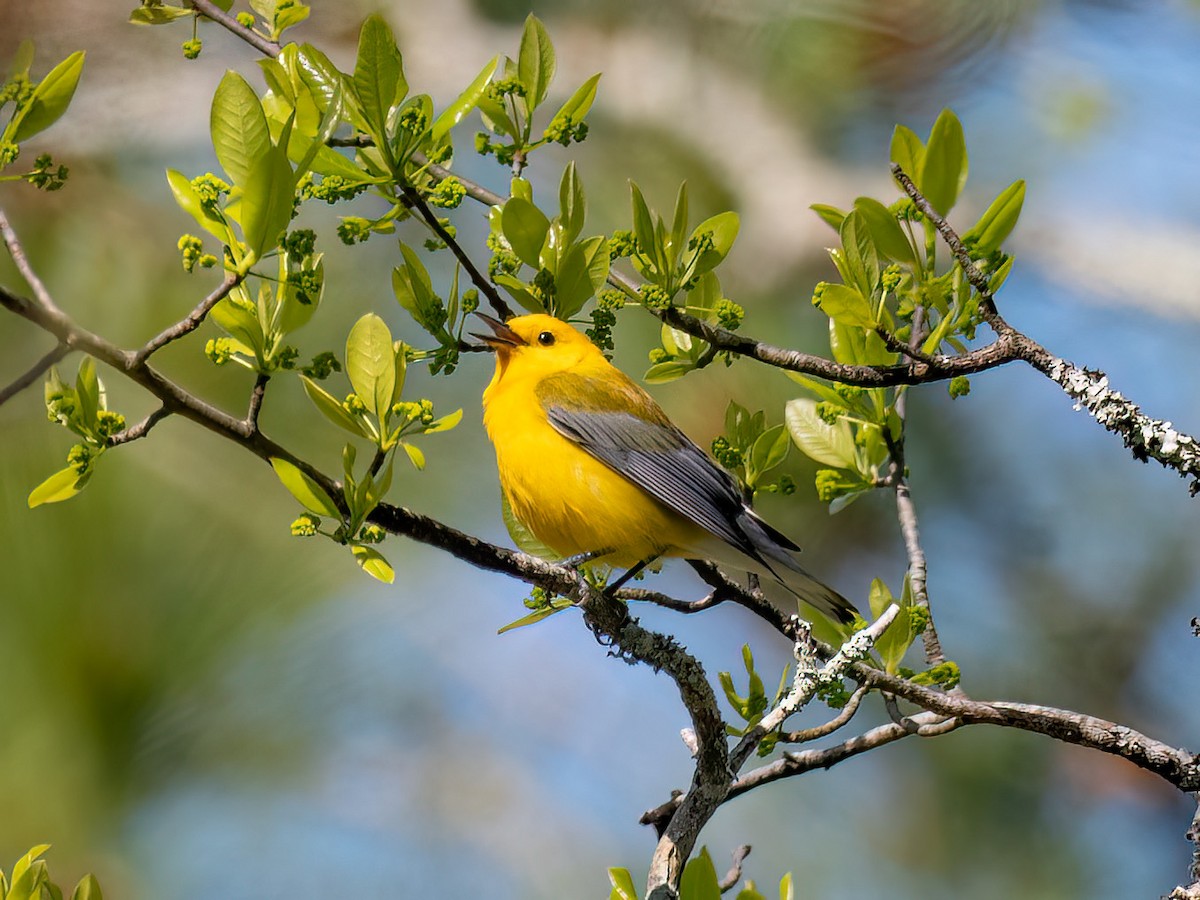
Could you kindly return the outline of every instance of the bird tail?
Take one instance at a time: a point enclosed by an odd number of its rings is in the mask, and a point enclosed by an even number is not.
[[[737,521],[754,549],[754,556],[770,576],[780,583],[799,599],[830,619],[842,625],[849,625],[861,614],[851,602],[835,590],[811,575],[797,562],[793,554],[801,549],[787,537],[747,508]]]

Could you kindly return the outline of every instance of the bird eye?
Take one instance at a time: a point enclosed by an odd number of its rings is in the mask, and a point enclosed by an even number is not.
[[[555,342],[555,337],[550,331],[543,331],[538,335],[537,339],[540,344],[544,346],[552,346]]]

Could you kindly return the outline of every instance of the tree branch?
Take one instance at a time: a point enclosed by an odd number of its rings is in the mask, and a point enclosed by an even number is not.
[[[0,391],[0,406],[40,379],[48,369],[63,358],[70,352],[71,348],[63,343],[59,343],[41,358],[28,370]]]
[[[228,272],[219,286],[207,296],[183,319],[169,327],[150,340],[134,354],[134,364],[139,365],[145,362],[151,355],[164,346],[187,335],[200,326],[214,306],[228,295],[245,277],[234,272]]]
[[[235,18],[222,10],[209,0],[187,0],[189,6],[205,17],[217,23],[259,51],[273,58],[278,56],[281,51],[281,46],[277,43],[266,38],[251,29],[241,25]]]

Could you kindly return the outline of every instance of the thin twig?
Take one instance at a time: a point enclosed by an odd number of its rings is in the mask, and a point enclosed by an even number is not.
[[[467,272],[473,284],[484,294],[492,308],[503,321],[514,316],[512,309],[500,295],[497,289],[479,270],[459,243],[441,224],[415,188],[404,184],[401,189],[404,199],[411,208],[415,209],[431,230],[449,247],[456,258]]]
[[[258,419],[263,401],[266,386],[271,376],[264,373],[259,373],[251,393],[249,404],[245,421],[251,433],[258,432]]]
[[[732,865],[725,875],[720,881],[718,886],[722,894],[726,893],[734,888],[742,877],[743,863],[750,853],[752,849],[750,845],[742,845],[734,850],[732,854]]]
[[[784,743],[806,743],[832,734],[850,722],[857,712],[863,699],[869,693],[869,688],[859,685],[836,716],[821,725],[806,729],[781,733],[779,740]]]
[[[3,210],[0,208],[0,234],[18,271],[32,290],[36,302],[46,311],[61,315],[62,311],[57,306],[42,281],[30,264],[21,243]]]
[[[115,446],[144,438],[158,422],[171,415],[171,411],[164,405],[155,410],[140,422],[119,432],[108,439],[108,446]]]
[[[188,0],[188,4],[199,13],[217,23],[261,52],[273,58],[278,56],[281,51],[281,46],[277,43],[266,38],[249,28],[242,25],[232,16],[225,12],[209,0]]]
[[[141,365],[154,353],[167,344],[185,336],[200,326],[214,306],[223,299],[242,281],[244,277],[234,272],[229,272],[219,286],[208,295],[184,318],[166,329],[153,338],[134,354],[134,365]]]
[[[40,379],[43,374],[52,366],[66,356],[72,350],[69,346],[60,342],[40,359],[28,370],[0,391],[0,406]]]
[[[693,601],[688,601],[672,597],[663,593],[639,588],[622,588],[617,593],[617,597],[623,601],[646,602],[684,614],[693,614],[707,610],[725,601],[728,597],[718,590],[714,590],[699,600]]]

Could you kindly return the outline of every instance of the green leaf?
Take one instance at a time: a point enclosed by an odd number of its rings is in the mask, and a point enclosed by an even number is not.
[[[271,33],[273,39],[277,40],[284,31],[306,20],[310,14],[310,7],[300,3],[278,10],[273,18]]]
[[[680,882],[680,900],[720,900],[721,895],[718,876],[714,865],[706,848],[702,848],[698,856],[689,861],[685,867]]]
[[[593,103],[596,95],[598,82],[601,77],[601,73],[597,73],[586,80],[560,108],[555,114],[555,118],[562,117],[569,117],[573,123],[579,123],[586,115]]]
[[[356,561],[365,572],[383,583],[390,584],[394,583],[395,577],[395,572],[385,557],[373,548],[363,545],[357,544],[350,547]]]
[[[609,868],[608,873],[612,889],[609,900],[638,900],[637,891],[629,871],[624,868]]]
[[[894,601],[894,597],[885,582],[878,578],[874,578],[869,588],[869,607],[873,619],[878,619],[887,608]]]
[[[874,618],[878,619],[892,603],[898,603],[899,609],[897,616],[875,643],[875,649],[889,674],[895,674],[915,636],[909,611],[910,604],[905,602],[903,598],[898,602],[881,579],[875,578],[872,583],[869,595],[869,604]]]
[[[961,123],[951,110],[944,109],[935,122],[926,148],[917,185],[934,208],[944,217],[954,205],[966,181],[968,172],[968,161]]]
[[[539,257],[550,226],[549,219],[529,201],[513,196],[504,205],[502,217],[502,226],[505,237],[518,257],[526,264],[535,269],[540,267]]]
[[[870,328],[875,326],[873,311],[870,301],[857,289],[844,284],[827,283],[823,289],[818,301],[818,307],[833,320],[843,325]]]
[[[62,116],[71,102],[82,72],[85,55],[83,51],[77,51],[55,66],[38,84],[22,112],[9,123],[7,140],[18,143],[26,140],[50,126]]]
[[[680,183],[675,204],[669,241],[672,262],[678,259],[684,251],[684,241],[688,218],[688,199],[686,181]]]
[[[513,630],[534,624],[574,605],[571,601],[558,598],[551,601],[549,605],[540,608],[521,618],[501,627],[496,633],[503,634]]]
[[[794,896],[793,877],[791,872],[784,875],[780,883],[780,900],[794,900]]]
[[[76,391],[79,404],[79,419],[84,428],[90,432],[94,430],[96,426],[98,411],[103,408],[101,387],[96,373],[94,360],[89,356],[85,356],[80,363],[77,375],[76,386]]]
[[[518,65],[518,78],[527,90],[526,100],[530,113],[543,102],[556,69],[555,51],[549,36],[540,20],[530,12],[525,22],[519,50]]]
[[[269,146],[267,151],[253,162],[241,206],[241,224],[248,248],[258,260],[276,246],[282,233],[289,223],[293,209],[296,177],[288,161],[285,148]]]
[[[360,31],[357,57],[352,81],[362,114],[369,129],[379,144],[386,144],[388,111],[407,95],[408,86],[403,73],[402,58],[391,29],[381,16],[372,13],[364,22]]]
[[[809,206],[825,223],[829,225],[836,231],[840,231],[841,225],[846,215],[846,212],[832,206],[825,204],[813,204]]]
[[[210,318],[221,328],[238,341],[249,348],[256,357],[261,356],[264,350],[265,339],[262,326],[256,314],[235,299],[234,295],[240,289],[237,289],[214,306],[210,313]]]
[[[693,239],[706,232],[711,232],[713,245],[698,256],[694,274],[702,274],[714,268],[728,255],[737,237],[740,225],[739,217],[735,212],[727,211],[712,217],[700,223],[693,231],[691,237]]]
[[[657,261],[661,260],[661,252],[657,244],[654,220],[641,192],[636,183],[630,181],[634,231],[641,253],[650,259]]]
[[[768,429],[756,439],[751,448],[747,469],[748,481],[751,481],[750,474],[761,475],[781,464],[787,456],[790,444],[789,435],[783,424]]]
[[[60,502],[74,497],[83,487],[79,484],[81,475],[72,467],[67,467],[55,473],[33,489],[28,498],[28,507],[32,509],[38,506],[46,504]]]
[[[683,360],[669,360],[651,365],[643,375],[643,380],[648,384],[664,384],[679,379],[694,370],[695,366],[691,361]]]
[[[982,256],[987,256],[999,249],[1017,223],[1024,202],[1026,187],[1025,180],[1018,180],[1003,191],[993,202],[975,225],[964,236],[965,240],[973,239],[975,252]]]
[[[586,202],[583,186],[578,176],[574,160],[568,163],[564,171],[559,188],[560,218],[564,231],[564,241],[569,244],[576,239],[581,231],[586,217]]]
[[[252,188],[251,175],[255,165],[269,153],[272,145],[265,115],[261,104],[254,90],[240,74],[231,70],[226,72],[214,93],[210,115],[210,127],[213,145],[218,161],[233,183],[249,192]]]
[[[160,25],[169,24],[180,18],[194,15],[194,9],[163,4],[159,6],[139,6],[130,13],[129,23],[140,25]]]
[[[354,389],[368,410],[383,419],[390,406],[395,383],[396,367],[392,336],[384,320],[372,312],[360,318],[351,329],[346,343],[346,373]]]
[[[842,245],[841,266],[846,283],[858,288],[865,298],[872,298],[880,276],[880,270],[878,256],[869,228],[864,217],[856,208],[850,212],[843,221],[840,231]]]
[[[878,200],[866,196],[855,199],[855,208],[864,222],[877,249],[892,260],[915,265],[917,261],[910,241],[894,215]]]
[[[199,197],[188,178],[176,170],[168,169],[166,173],[168,182],[177,203],[181,209],[190,215],[200,226],[223,242],[229,242],[231,238],[229,225],[220,213],[203,205]]]
[[[423,434],[429,434],[447,431],[454,428],[461,422],[463,415],[463,410],[460,408],[454,412],[441,417],[437,419],[423,430]]]
[[[497,56],[484,67],[468,87],[445,109],[440,113],[433,123],[431,133],[434,142],[439,141],[472,110],[476,107],[499,63],[501,57]]]
[[[908,177],[915,181],[919,178],[925,154],[925,145],[913,131],[904,125],[897,125],[894,130],[890,148],[890,160],[900,166]]]
[[[305,391],[318,410],[337,426],[355,435],[367,438],[374,437],[357,416],[350,415],[340,402],[315,382],[302,374],[301,379]]]
[[[800,450],[816,461],[833,467],[852,469],[856,463],[854,439],[849,425],[844,419],[839,421],[836,426],[827,423],[816,414],[816,401],[806,398],[797,398],[788,402],[785,407],[785,420],[792,439]]]
[[[103,895],[99,883],[93,875],[87,873],[76,886],[71,896],[71,900],[103,900]]]
[[[424,470],[426,463],[424,453],[419,448],[412,444],[407,442],[401,442],[401,445],[404,449],[414,467],[419,470]]]
[[[602,268],[601,285],[607,274],[609,260],[606,239],[602,236],[596,236],[583,243],[572,246],[561,263],[555,277],[556,299],[555,316],[565,320],[576,314],[596,290],[596,274]]]
[[[306,509],[315,514],[341,520],[342,516],[336,505],[321,485],[292,463],[279,457],[271,457],[270,463],[282,484]]]

